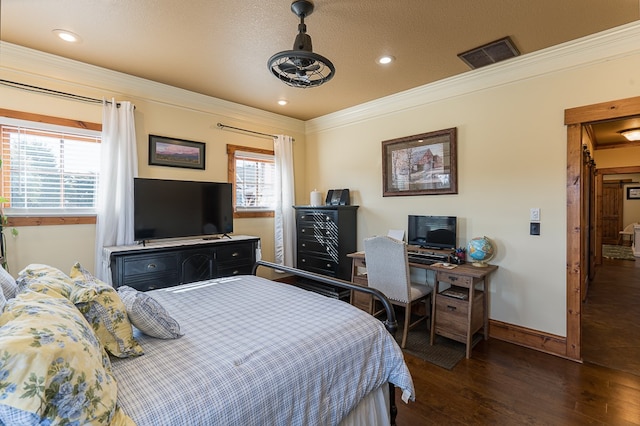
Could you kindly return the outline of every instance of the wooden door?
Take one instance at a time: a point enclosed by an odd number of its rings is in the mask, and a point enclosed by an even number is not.
[[[603,182],[602,203],[602,244],[618,244],[620,235],[619,232],[622,228],[623,189],[621,183],[617,181],[613,182],[607,182]]]

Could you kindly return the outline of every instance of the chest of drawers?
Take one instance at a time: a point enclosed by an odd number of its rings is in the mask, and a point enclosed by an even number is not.
[[[296,244],[297,268],[349,281],[351,277],[351,259],[347,257],[348,253],[355,251],[357,242],[357,206],[295,206],[296,214],[297,243]]]

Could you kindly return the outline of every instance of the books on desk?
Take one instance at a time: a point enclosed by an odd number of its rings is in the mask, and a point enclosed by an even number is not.
[[[463,300],[467,300],[468,298],[468,290],[466,289],[459,288],[453,287],[451,287],[443,291],[439,294],[446,296],[454,298]]]

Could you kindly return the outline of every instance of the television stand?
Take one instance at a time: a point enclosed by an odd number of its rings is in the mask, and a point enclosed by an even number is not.
[[[197,239],[164,241],[146,245],[136,245],[105,247],[103,253],[104,259],[109,261],[111,272],[111,281],[115,288],[125,285],[144,291],[198,281],[241,274],[251,274],[260,246],[259,237],[236,235],[228,239],[220,237],[214,240]]]

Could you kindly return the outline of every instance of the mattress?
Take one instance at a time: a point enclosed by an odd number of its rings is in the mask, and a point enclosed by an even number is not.
[[[180,324],[184,336],[174,340],[155,339],[136,332],[136,337],[146,353],[138,358],[112,360],[113,369],[118,382],[118,404],[139,426],[169,424],[173,425],[218,424],[258,425],[273,424],[338,425],[365,396],[389,382],[401,388],[405,397],[413,398],[414,391],[411,377],[398,345],[379,320],[342,301],[255,276],[239,276],[231,278],[212,280],[147,292],[162,304]]]

